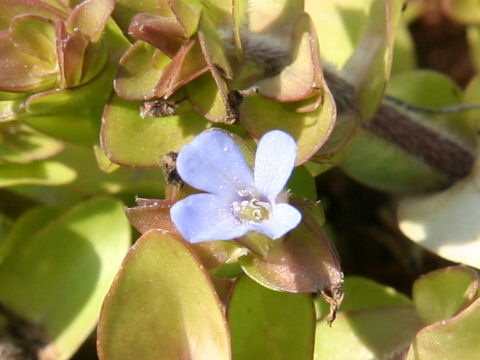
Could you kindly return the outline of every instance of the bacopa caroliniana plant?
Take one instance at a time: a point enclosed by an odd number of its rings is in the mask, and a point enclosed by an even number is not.
[[[390,244],[398,264],[380,257],[390,248],[347,256],[359,249],[369,249],[369,239],[398,223],[400,230],[420,245],[449,260],[480,268],[478,215],[477,112],[463,112],[480,102],[480,83],[475,76],[465,91],[445,75],[416,68],[414,47],[407,26],[427,11],[418,1],[388,0],[232,0],[27,0],[0,0],[0,212],[0,358],[13,359],[70,359],[95,327],[102,302],[97,342],[100,360],[161,359],[221,360],[270,359],[473,359],[480,351],[476,336],[479,332],[478,272],[465,266],[448,266],[412,280],[429,268],[420,266],[425,254],[416,247],[406,249],[399,233],[391,232],[381,238],[382,244]],[[479,5],[462,1],[443,1],[443,12],[468,34],[469,51],[475,71],[479,69]],[[347,189],[342,171],[356,181],[395,196],[385,195],[374,230],[370,232],[371,202],[364,188]],[[406,268],[390,283],[409,283],[400,290],[413,293],[411,298],[371,280],[351,275],[372,268],[376,277],[390,274],[400,263]],[[140,236],[129,249],[132,239],[124,211]],[[330,238],[338,245],[348,276],[344,279],[339,257]],[[344,210],[353,214],[342,224],[337,215]],[[362,232],[354,231],[361,218]],[[436,268],[446,266],[436,257]]]

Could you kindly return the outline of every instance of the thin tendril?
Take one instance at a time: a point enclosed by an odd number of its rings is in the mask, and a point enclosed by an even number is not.
[[[384,100],[394,104],[402,107],[409,111],[418,112],[429,114],[448,114],[460,112],[476,110],[480,110],[480,104],[463,104],[448,106],[440,108],[434,108],[424,107],[406,103],[396,98],[386,95],[385,94]]]

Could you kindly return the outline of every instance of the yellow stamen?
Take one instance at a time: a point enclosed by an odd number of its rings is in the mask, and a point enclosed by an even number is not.
[[[238,202],[233,202],[232,206],[234,214],[240,221],[245,222],[251,222],[260,223],[265,221],[269,219],[270,215],[271,205],[267,203],[254,198],[250,200],[245,200]]]

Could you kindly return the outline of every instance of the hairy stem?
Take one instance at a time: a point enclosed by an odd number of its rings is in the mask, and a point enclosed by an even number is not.
[[[465,142],[450,135],[447,130],[428,125],[410,116],[384,100],[379,107],[374,117],[370,121],[362,123],[364,129],[394,144],[422,161],[451,180],[456,181],[465,177],[470,173],[475,159],[475,150]],[[354,87],[348,83],[333,72],[327,69],[324,74],[337,105],[337,110],[339,114],[358,111]]]

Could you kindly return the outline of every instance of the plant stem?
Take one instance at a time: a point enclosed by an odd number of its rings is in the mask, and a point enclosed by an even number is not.
[[[472,169],[475,157],[475,150],[459,137],[452,136],[448,129],[442,128],[438,125],[419,120],[389,103],[383,101],[372,119],[362,123],[362,128],[391,143],[395,144],[406,152],[414,156],[453,181],[457,181],[467,176]],[[354,87],[333,72],[326,69],[325,77],[336,102],[338,114],[359,112],[357,105]]]

